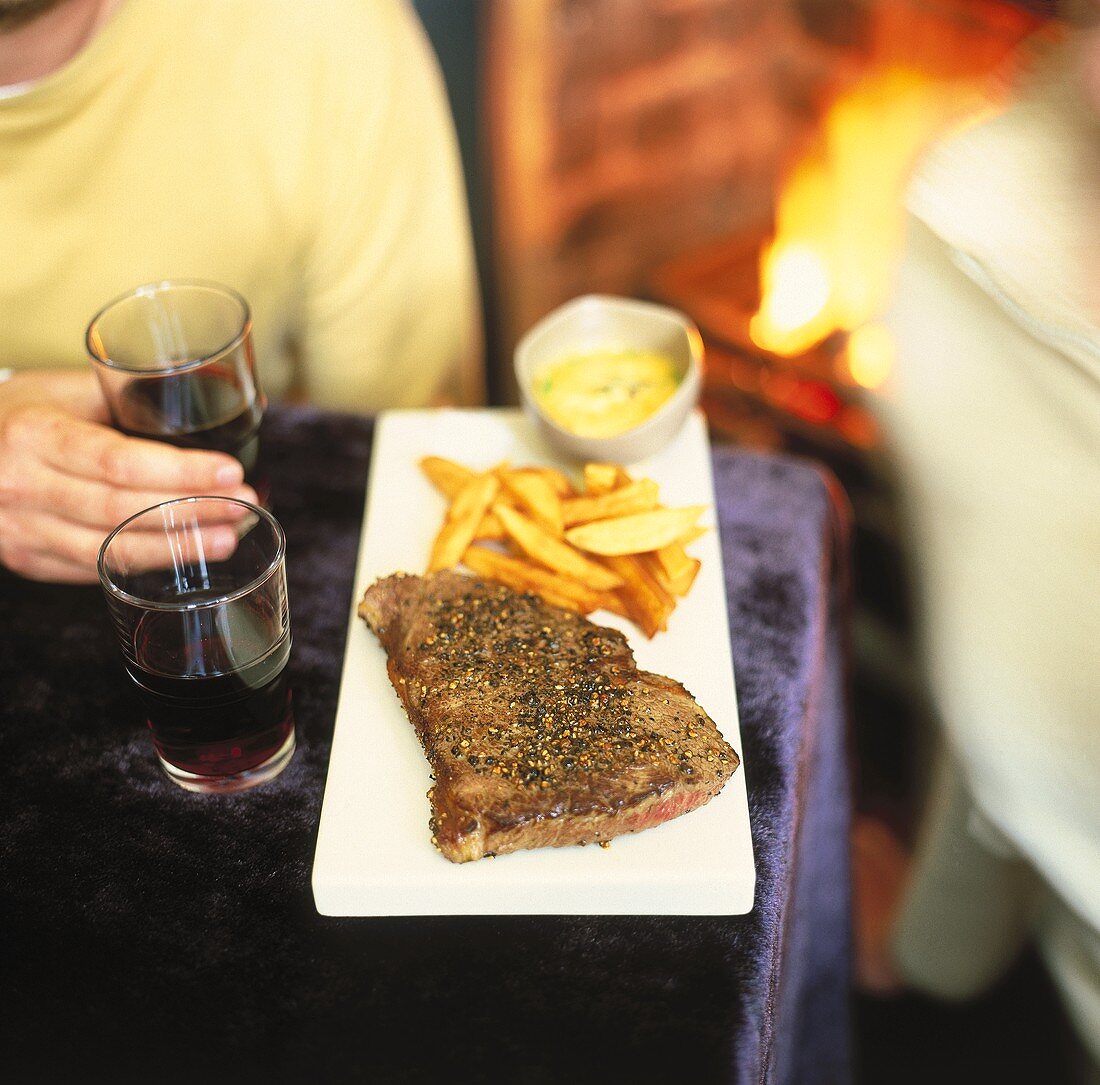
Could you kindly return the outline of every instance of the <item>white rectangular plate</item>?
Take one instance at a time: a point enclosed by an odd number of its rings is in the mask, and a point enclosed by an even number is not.
[[[376,432],[338,708],[312,879],[316,907],[321,914],[370,916],[490,914],[742,914],[752,908],[755,879],[743,764],[716,798],[703,808],[642,833],[616,838],[607,849],[596,846],[530,850],[458,865],[450,863],[429,843],[429,766],[388,678],[384,651],[354,608],[374,579],[399,571],[423,572],[445,505],[417,467],[423,455],[441,455],[484,469],[506,459],[515,465],[559,462],[521,411],[489,410],[391,411],[380,416]],[[678,679],[696,698],[740,755],[741,747],[720,548],[715,529],[690,546],[703,565],[692,590],[671,615],[668,631],[648,640],[627,622],[601,612],[592,619],[625,632],[640,667]],[[630,470],[657,480],[664,504],[714,506],[708,441],[702,416],[694,415],[670,447]],[[713,513],[703,521],[714,527]]]

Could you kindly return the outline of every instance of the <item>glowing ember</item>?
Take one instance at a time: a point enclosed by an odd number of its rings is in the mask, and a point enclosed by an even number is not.
[[[958,25],[924,24],[928,16],[915,9],[902,18],[896,5],[878,5],[878,46],[865,74],[831,104],[814,147],[792,170],[777,203],[774,239],[761,256],[762,303],[749,328],[757,346],[780,356],[799,355],[835,332],[852,332],[880,315],[889,299],[904,231],[903,192],[918,155],[931,141],[952,128],[972,123],[996,107],[988,74],[1035,23],[1007,18],[999,6],[979,4],[986,17],[983,36],[968,38]],[[869,327],[847,350],[848,376],[861,387],[876,388],[886,379],[894,356],[886,329]],[[919,55],[899,56],[897,43],[920,42]]]
[[[896,258],[901,249],[904,217],[901,196],[917,153],[963,108],[974,117],[977,101],[973,95],[914,71],[896,68],[869,76],[834,104],[826,119],[819,148],[797,166],[781,196],[777,212],[777,233],[762,262],[763,301],[750,329],[754,342],[771,352],[787,356],[803,352],[835,331],[850,331],[878,314],[889,297]]]
[[[767,345],[776,353],[791,354],[800,352],[822,336],[816,332],[828,319],[825,313],[830,297],[830,280],[828,267],[820,254],[808,245],[793,243],[782,247],[773,247],[763,268],[764,296],[760,310],[750,322],[750,334],[757,345]]]
[[[852,331],[847,341],[844,357],[848,375],[856,384],[868,389],[878,388],[885,382],[893,367],[896,349],[893,337],[883,324],[868,323]]]

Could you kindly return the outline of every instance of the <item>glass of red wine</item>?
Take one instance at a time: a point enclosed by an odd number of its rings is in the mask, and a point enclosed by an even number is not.
[[[295,747],[294,719],[286,670],[291,641],[285,572],[285,537],[279,524],[266,510],[239,500],[195,496],[159,504],[126,520],[106,538],[99,553],[98,571],[126,668],[143,703],[156,755],[167,776],[186,790],[233,793],[273,779],[291,760]]]
[[[169,280],[141,286],[107,304],[91,321],[86,331],[86,346],[116,426],[128,435],[161,440],[178,446],[228,452],[241,461],[248,481],[267,502],[267,482],[257,477],[260,429],[266,402],[255,371],[250,310],[244,298],[230,287],[198,280]]]

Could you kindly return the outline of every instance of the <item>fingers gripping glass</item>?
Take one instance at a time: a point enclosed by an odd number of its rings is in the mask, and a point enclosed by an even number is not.
[[[170,280],[141,286],[105,306],[91,321],[86,331],[86,347],[116,426],[128,435],[163,440],[178,446],[226,452],[242,461],[248,481],[255,484],[260,428],[266,403],[256,375],[252,341],[252,323],[248,304],[238,293],[223,285],[195,280]]]

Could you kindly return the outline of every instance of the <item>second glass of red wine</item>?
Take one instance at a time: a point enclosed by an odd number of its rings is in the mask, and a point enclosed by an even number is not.
[[[258,477],[260,430],[266,402],[255,370],[250,309],[244,298],[226,285],[196,280],[169,280],[141,286],[107,304],[91,321],[86,331],[86,346],[116,426],[129,435],[162,440],[178,446],[228,452],[242,462],[247,480],[267,503],[267,480]]]
[[[156,754],[167,777],[185,789],[198,792],[237,792],[274,778],[291,760],[295,747],[294,721],[286,668],[292,646],[285,573],[285,538],[279,523],[265,510],[241,501],[197,496],[168,502],[143,511],[122,523],[104,540],[97,567],[127,670],[143,705]]]

